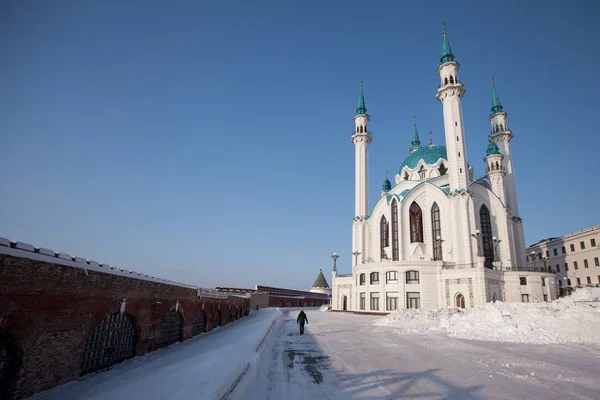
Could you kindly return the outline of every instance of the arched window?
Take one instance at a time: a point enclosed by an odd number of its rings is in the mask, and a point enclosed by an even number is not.
[[[398,207],[395,198],[392,203],[392,258],[395,262],[399,260],[399,254],[398,231]]]
[[[397,282],[398,278],[397,277],[397,271],[387,271],[386,274],[386,283],[395,282]]]
[[[405,171],[404,178],[404,180],[408,180],[409,177],[408,172]]]
[[[495,169],[498,170],[500,169],[500,166],[498,162],[496,162],[495,165]]]
[[[106,316],[102,322],[94,329],[88,338],[81,368],[81,375],[105,369],[134,356],[135,354],[136,333],[135,326],[131,318],[127,314],[115,313]]]
[[[172,344],[180,341],[182,333],[183,323],[183,319],[181,313],[173,310],[168,313],[166,317],[163,325],[158,339],[158,347],[167,347]]]
[[[387,257],[385,251],[385,247],[389,247],[389,236],[388,231],[389,225],[385,217],[386,216],[382,216],[380,224],[380,250],[381,258],[382,260],[387,259]]]
[[[440,169],[438,169],[441,176],[445,175],[447,173],[447,169],[443,163],[442,163],[439,168]]]
[[[202,309],[198,314],[193,328],[192,335],[195,336],[201,333],[206,332],[206,313]]]
[[[379,282],[379,273],[377,272],[372,272],[370,275],[370,284],[378,284]]]
[[[448,80],[447,76],[444,80],[444,84],[447,85],[448,84]]]
[[[423,232],[422,213],[421,209],[416,202],[413,202],[410,207],[409,211],[410,227],[411,238],[411,242],[423,242]]]
[[[19,353],[21,352],[15,339],[0,329],[0,398],[9,398],[8,393],[14,383],[21,365],[21,358]]]
[[[454,82],[454,80],[453,76],[450,76],[450,83],[453,84]]]
[[[214,314],[213,317],[213,329],[221,326],[221,318],[220,309],[216,309]]]
[[[419,284],[419,272],[417,271],[407,271],[405,274],[406,280],[406,284]]]
[[[432,235],[434,242],[433,252],[434,260],[438,261],[442,260],[442,250],[441,241],[435,240],[441,237],[441,227],[440,212],[437,203],[434,203],[431,210],[432,231]]]
[[[425,178],[426,170],[424,167],[425,166],[421,166],[419,170],[419,175],[421,179],[424,179]]]
[[[492,264],[494,256],[493,255],[492,239],[493,235],[492,234],[490,214],[488,208],[484,205],[482,205],[480,211],[480,228],[482,236],[481,237],[483,253],[485,260],[485,266],[492,269]]]
[[[359,284],[361,285],[365,285],[366,281],[366,277],[364,273],[362,273],[361,275],[360,273],[359,280]]]
[[[357,125],[356,130],[356,132],[359,133],[359,128]]]

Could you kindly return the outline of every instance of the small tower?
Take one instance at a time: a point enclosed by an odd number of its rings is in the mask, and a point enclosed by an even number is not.
[[[391,183],[388,178],[388,171],[386,171],[386,179],[384,180],[380,194],[381,194],[381,197],[385,196],[391,189],[392,188]]]
[[[421,144],[416,124],[416,115],[413,119],[413,138],[412,143],[411,141],[412,146],[409,150],[410,154],[417,150],[421,148]]]
[[[500,152],[498,147],[494,142],[490,142],[487,148],[487,154],[483,161],[486,163],[486,176],[490,181],[493,193],[506,205],[506,200],[504,186],[504,178],[506,174],[503,165],[504,156]]]
[[[438,73],[441,79],[441,83],[440,87],[437,91],[436,98],[442,103],[443,107],[444,124],[447,150],[449,183],[451,192],[464,190],[468,190],[468,168],[465,142],[461,100],[466,92],[466,89],[458,79],[459,64],[456,60],[452,52],[448,38],[446,34],[446,26],[444,23],[443,46],[442,56],[438,68]]]
[[[365,106],[362,83],[361,82],[358,107],[354,116],[355,126],[355,131],[350,140],[355,144],[355,216],[363,218],[368,215],[368,145],[372,140],[372,136],[368,130],[368,124],[370,117]]]

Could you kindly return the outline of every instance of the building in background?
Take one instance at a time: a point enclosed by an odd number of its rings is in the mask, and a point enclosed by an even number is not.
[[[600,286],[600,225],[588,228],[559,237],[544,239],[528,247],[526,252],[528,268],[533,271],[547,271],[556,273],[561,293],[567,288],[571,289],[586,286]]]
[[[401,164],[392,184],[386,175],[381,191],[381,197],[371,211],[368,204],[368,148],[373,138],[368,126],[370,121],[361,84],[358,107],[354,116],[355,125],[351,140],[355,148],[355,210],[352,227],[352,273],[340,275],[334,266],[332,285],[334,310],[349,310],[361,312],[385,313],[401,308],[476,307],[495,300],[532,302],[556,299],[558,292],[555,274],[542,271],[531,271],[527,268],[522,220],[519,212],[511,154],[510,143],[514,135],[507,125],[507,115],[492,82],[491,130],[488,136],[489,145],[480,152],[487,171],[484,178],[473,179],[472,168],[467,159],[462,103],[466,88],[458,77],[459,65],[452,50],[444,27],[442,55],[438,63],[439,85],[435,97],[442,105],[445,132],[444,144],[433,144],[431,137],[428,145],[422,145],[415,120],[408,155]]]

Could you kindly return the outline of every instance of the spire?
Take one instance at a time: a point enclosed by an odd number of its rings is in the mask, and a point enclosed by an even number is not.
[[[455,61],[455,57],[452,52],[450,44],[448,38],[446,34],[446,24],[444,20],[443,44],[442,55],[440,59],[440,64],[442,64],[448,62]]]
[[[382,187],[382,191],[388,192],[390,191],[392,187],[391,188],[391,183],[388,178],[388,172],[386,169],[386,178],[383,183]]]
[[[419,148],[420,146],[420,142],[417,128],[416,123],[416,115],[413,120],[414,125],[413,130],[413,140],[411,143],[414,149],[415,148]]]
[[[360,114],[366,114],[367,110],[365,106],[365,104],[363,92],[363,80],[361,80],[360,87],[359,102],[358,107],[356,110],[357,115]]]
[[[430,128],[429,133],[429,144],[432,145],[432,131]]]
[[[319,274],[312,287],[315,288],[330,288],[323,274],[321,268]]]
[[[496,91],[494,79],[494,77],[492,77],[492,106],[491,110],[492,114],[495,114],[503,111],[503,106],[502,106],[498,95]]]

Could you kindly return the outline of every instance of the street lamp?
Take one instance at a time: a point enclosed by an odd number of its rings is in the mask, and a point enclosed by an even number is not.
[[[533,258],[534,266],[534,272],[537,272],[536,256],[536,252],[534,251],[531,252],[531,257]]]
[[[434,261],[443,261],[442,248],[442,244],[444,241],[438,234],[434,240]]]
[[[357,264],[357,259],[358,257],[361,253],[357,250],[352,253],[352,254],[355,258],[355,267]]]
[[[569,297],[570,295],[570,293],[568,289],[568,279],[567,277],[563,277],[563,279],[565,282],[565,290],[567,293]]]
[[[337,255],[335,252],[329,257],[333,258],[334,262],[333,271],[337,271],[336,267],[336,263],[337,259],[341,256]]]
[[[471,234],[471,236],[475,238],[477,242],[477,255],[478,257],[482,257],[481,241],[480,239],[482,235],[480,231],[478,230],[476,230],[474,234]]]
[[[494,252],[494,261],[500,261],[500,259],[497,247],[501,241],[501,240],[494,236],[492,239],[493,246]]]

